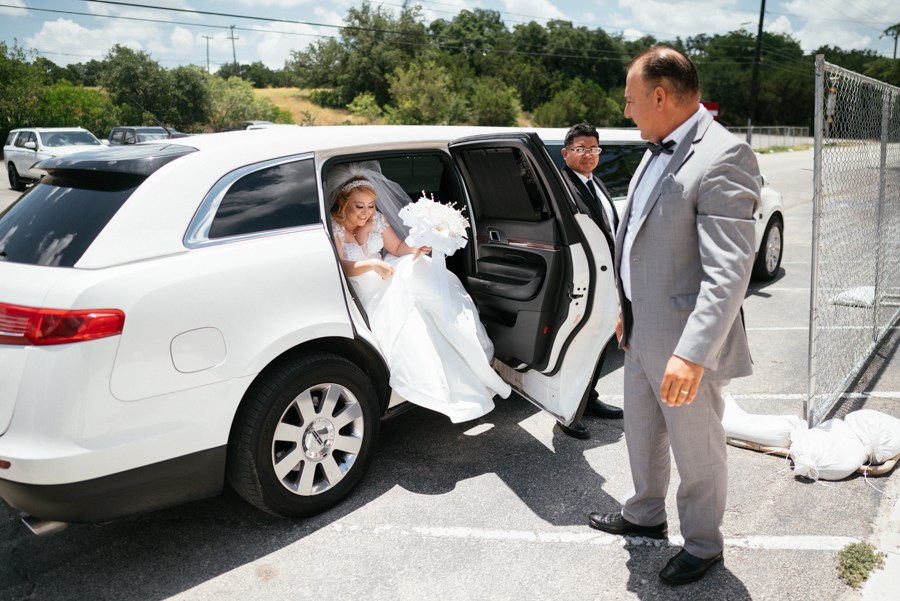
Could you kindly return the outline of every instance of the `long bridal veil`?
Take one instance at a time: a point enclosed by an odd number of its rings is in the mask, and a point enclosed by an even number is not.
[[[400,209],[411,202],[410,198],[400,185],[388,179],[382,174],[380,165],[376,160],[359,162],[339,165],[329,170],[327,178],[328,182],[327,194],[331,204],[335,202],[343,184],[352,178],[359,176],[366,178],[371,184],[377,195],[376,205],[381,213],[387,220],[394,232],[402,240],[407,237],[409,230],[403,223],[399,216]]]

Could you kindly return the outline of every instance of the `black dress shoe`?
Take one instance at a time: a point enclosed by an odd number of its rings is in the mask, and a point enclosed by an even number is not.
[[[586,415],[610,419],[622,419],[624,414],[623,409],[609,405],[592,396],[588,401],[583,414]]]
[[[579,420],[579,421],[567,427],[561,423],[557,422],[557,426],[567,435],[574,438],[585,440],[590,438],[590,434],[586,426]]]
[[[667,539],[667,522],[654,526],[642,526],[632,523],[627,520],[619,513],[591,513],[589,516],[589,524],[592,528],[616,535],[629,535],[646,537],[656,539]]]
[[[661,571],[659,574],[660,579],[668,584],[675,585],[685,584],[699,580],[704,577],[712,566],[723,559],[723,555],[721,551],[715,556],[705,559],[697,557],[682,549],[678,554],[673,557]]]

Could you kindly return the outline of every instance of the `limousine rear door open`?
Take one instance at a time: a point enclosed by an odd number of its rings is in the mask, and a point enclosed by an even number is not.
[[[474,136],[453,141],[448,147],[461,172],[467,190],[473,241],[467,246],[463,280],[495,345],[495,369],[521,394],[568,426],[581,418],[593,370],[605,345],[613,334],[618,311],[612,260],[605,238],[595,223],[578,210],[572,195],[540,139],[531,133]]]

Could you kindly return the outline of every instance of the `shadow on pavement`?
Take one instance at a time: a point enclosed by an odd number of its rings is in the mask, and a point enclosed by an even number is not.
[[[743,583],[727,568],[729,557],[726,549],[723,562],[713,566],[704,578],[698,582],[677,586],[671,586],[664,583],[658,578],[658,573],[665,565],[681,548],[670,546],[629,546],[625,550],[630,554],[626,566],[629,571],[627,590],[633,593],[640,599],[655,599],[700,601],[708,599],[712,601],[747,601],[752,598]]]
[[[601,490],[605,481],[587,462],[583,454],[590,449],[618,442],[622,435],[621,421],[610,421],[607,427],[591,427],[591,440],[574,440],[554,430],[554,453],[517,425],[539,411],[522,398],[501,401],[488,418],[495,427],[475,437],[462,434],[486,419],[453,425],[443,415],[416,408],[383,423],[379,452],[368,475],[347,500],[331,510],[309,519],[292,521],[268,515],[247,504],[228,485],[219,497],[102,525],[72,525],[64,532],[45,538],[33,537],[19,522],[17,513],[5,505],[0,508],[0,557],[8,558],[0,563],[0,598],[7,600],[49,598],[139,600],[164,599],[293,544],[374,501],[396,486],[418,494],[442,495],[454,490],[458,482],[488,473],[496,474],[538,517],[555,526],[584,526],[589,511],[616,511],[620,504]]]

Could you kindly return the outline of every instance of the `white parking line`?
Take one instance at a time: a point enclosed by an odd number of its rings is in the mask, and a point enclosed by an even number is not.
[[[783,394],[763,393],[749,393],[747,394],[732,394],[732,398],[736,400],[803,400],[807,399],[806,393],[787,393]],[[865,399],[869,398],[892,399],[900,399],[900,391],[868,391],[870,392],[852,393],[843,393],[840,398],[847,399]],[[621,394],[616,395],[604,394],[600,394],[599,399],[603,401],[615,401],[622,402],[625,396]]]
[[[463,539],[510,542],[579,544],[631,546],[663,546],[669,544],[677,546],[683,545],[683,538],[679,536],[672,536],[666,541],[657,540],[640,537],[621,537],[599,532],[572,532],[568,531],[552,532],[544,532],[509,530],[499,530],[461,527],[415,527],[412,531],[425,537],[449,539]],[[837,551],[850,543],[859,542],[857,538],[837,536],[766,536],[752,535],[744,537],[725,539],[725,546],[753,549],[808,551]]]

